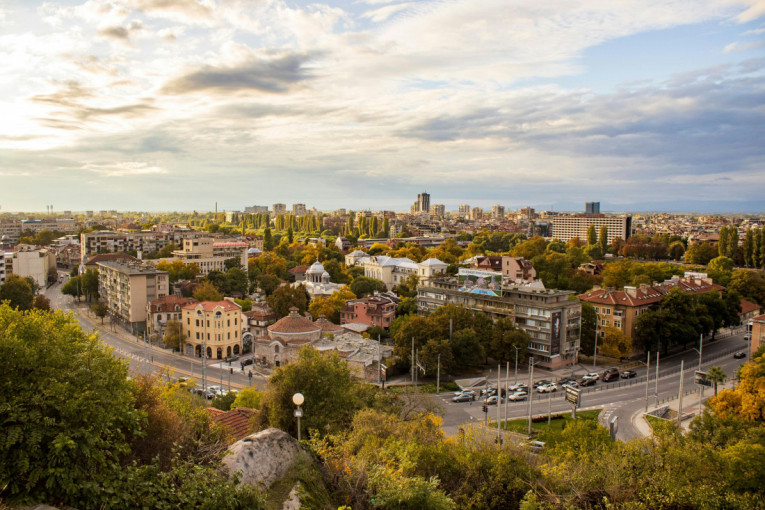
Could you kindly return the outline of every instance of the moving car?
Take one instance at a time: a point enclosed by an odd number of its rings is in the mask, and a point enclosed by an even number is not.
[[[595,372],[591,372],[586,374],[581,378],[584,379],[590,379],[594,381],[597,381],[600,377],[601,376],[597,373]]]
[[[564,386],[572,382],[576,382],[576,379],[572,377],[567,377],[559,380],[558,383],[559,385]]]
[[[596,384],[597,380],[592,378],[585,378],[583,377],[578,383],[580,387],[584,387],[593,386]]]
[[[489,396],[485,401],[486,405],[497,405],[498,401],[498,399],[497,395],[492,395],[494,396]]]
[[[524,391],[525,393],[528,389],[528,385],[524,383],[520,383],[509,386],[511,387],[508,389],[512,392]]]
[[[746,353],[742,351],[739,351],[735,353],[733,357],[736,359],[742,359],[746,357]]]
[[[525,392],[516,392],[508,396],[508,401],[523,401],[527,399],[527,393]]]
[[[621,378],[626,379],[633,378],[637,375],[635,371],[631,370],[626,370],[621,373]]]
[[[465,402],[474,401],[475,399],[475,395],[471,395],[467,393],[462,393],[458,395],[457,395],[452,398],[452,402]]]
[[[620,376],[620,373],[617,367],[610,367],[604,371],[603,376],[603,382],[609,382],[613,380],[618,380]]]
[[[565,383],[566,384],[561,384],[561,387],[566,388],[566,387],[577,388],[579,385],[577,381],[576,380],[572,380]]]

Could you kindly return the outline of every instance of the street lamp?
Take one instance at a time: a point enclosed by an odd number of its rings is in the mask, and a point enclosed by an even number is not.
[[[299,442],[301,440],[300,421],[301,416],[302,418],[303,412],[301,406],[304,402],[304,396],[300,393],[295,393],[292,398],[293,403],[296,407],[295,412],[294,410],[294,415],[297,419],[297,438]]]
[[[514,383],[517,384],[517,380],[518,362],[518,353],[520,349],[520,347],[513,345],[513,346],[515,350],[515,378]]]

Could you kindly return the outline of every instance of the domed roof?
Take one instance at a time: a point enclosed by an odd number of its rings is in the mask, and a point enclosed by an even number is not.
[[[292,307],[288,316],[284,317],[272,325],[268,326],[267,328],[269,332],[285,334],[289,334],[308,333],[320,331],[320,327],[316,325],[308,318],[300,315],[297,308]]]
[[[324,277],[329,278],[330,276],[330,275],[326,270],[322,273],[322,277]]]
[[[318,261],[314,262],[306,272],[306,273],[311,274],[318,274],[320,275],[325,272],[325,270],[322,264],[317,260]]]

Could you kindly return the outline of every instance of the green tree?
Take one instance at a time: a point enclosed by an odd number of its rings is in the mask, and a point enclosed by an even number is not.
[[[193,293],[193,297],[200,302],[205,301],[222,301],[222,296],[213,284],[208,281],[203,281],[196,289]]]
[[[236,408],[241,407],[253,409],[259,409],[262,401],[263,394],[264,393],[253,388],[244,388],[239,393],[233,403],[231,404],[231,408]]]
[[[604,328],[602,337],[599,341],[599,350],[603,355],[615,358],[622,358],[630,355],[632,351],[632,344],[631,339],[618,328],[610,327]]]
[[[34,292],[26,279],[12,274],[7,277],[5,282],[0,287],[0,303],[7,300],[10,306],[22,310],[27,310],[32,309],[34,297]]]
[[[228,392],[224,395],[218,395],[211,401],[211,406],[217,409],[224,411],[229,411],[237,396],[235,392]]]
[[[94,498],[102,489],[94,480],[94,475],[119,470],[119,459],[129,451],[127,437],[139,433],[140,416],[133,407],[131,386],[127,379],[127,364],[114,358],[94,334],[85,334],[72,317],[59,312],[53,313],[34,311],[24,313],[0,304],[0,359],[4,365],[0,371],[1,387],[14,389],[4,393],[0,401],[3,417],[3,439],[0,443],[0,485],[11,500],[33,497],[37,501],[60,502]]]
[[[108,314],[108,307],[106,303],[102,301],[98,300],[91,304],[90,309],[92,313],[101,319],[101,323],[103,324],[104,317]]]
[[[81,280],[79,276],[73,276],[62,286],[61,290],[62,294],[71,296],[79,301],[80,297],[83,295],[82,290]]]
[[[706,379],[713,383],[714,387],[714,395],[717,396],[718,392],[718,383],[724,383],[727,378],[727,376],[721,366],[711,366],[707,371]]]
[[[440,363],[440,371],[441,375],[452,373],[454,366],[454,360],[452,350],[448,340],[439,340],[431,339],[423,346],[418,355],[420,362],[425,364],[426,370],[426,376],[431,377],[436,377],[439,365]]]
[[[267,299],[269,305],[279,318],[286,317],[289,313],[290,308],[295,307],[298,309],[299,313],[304,314],[307,309],[309,298],[304,286],[302,285],[295,287],[288,285],[284,285],[277,288]]]
[[[201,271],[197,263],[191,263],[187,264],[180,260],[173,261],[160,261],[156,266],[158,270],[164,271],[168,272],[170,283],[173,283],[180,280],[190,280],[195,278]]]
[[[265,251],[269,251],[273,250],[274,246],[274,241],[272,235],[271,229],[267,227],[264,231],[264,249]]]
[[[597,320],[598,319],[593,305],[585,301],[581,301],[581,322],[580,343],[580,347],[582,354],[591,356],[594,352],[595,337]]]
[[[730,273],[733,270],[734,264],[733,260],[725,256],[719,256],[709,261],[708,268],[713,271]]]
[[[714,247],[708,243],[694,243],[689,245],[685,252],[685,261],[690,264],[707,265],[709,261],[718,256],[718,254]]]
[[[601,249],[601,253],[605,255],[608,251],[609,244],[608,243],[608,230],[607,226],[603,225],[600,229],[598,241]]]
[[[88,269],[80,276],[82,291],[86,298],[87,302],[91,302],[92,298],[98,298],[98,271],[94,269]]]
[[[295,407],[291,399],[296,392],[304,395],[304,414],[301,424],[303,437],[308,437],[307,431],[316,430],[320,435],[344,429],[349,424],[355,411],[364,405],[359,385],[353,378],[347,363],[334,352],[330,354],[320,352],[308,345],[299,352],[296,361],[285,366],[278,367],[270,378],[261,402],[261,417],[269,425],[296,435],[296,421],[293,415]]]
[[[754,232],[751,228],[747,228],[744,241],[742,250],[743,254],[744,265],[747,267],[756,267],[753,256],[754,250]]]
[[[596,225],[590,225],[587,230],[587,245],[593,245],[597,244],[597,232],[595,226]]]
[[[678,261],[682,259],[685,253],[685,245],[680,241],[675,241],[669,245],[668,252],[669,257],[673,260]]]
[[[351,291],[358,297],[363,297],[371,295],[376,291],[384,291],[385,287],[384,283],[376,279],[364,276],[359,276],[352,281],[350,287]]]
[[[182,327],[180,322],[176,320],[168,320],[164,333],[163,342],[174,350],[179,350],[181,345],[182,338]]]
[[[491,339],[488,344],[487,355],[491,357],[496,361],[503,363],[515,360],[516,352],[516,348],[518,348],[518,360],[519,364],[524,363],[527,355],[526,351],[530,340],[528,334],[524,330],[517,327],[512,319],[508,318],[499,318],[494,324],[492,331]]]

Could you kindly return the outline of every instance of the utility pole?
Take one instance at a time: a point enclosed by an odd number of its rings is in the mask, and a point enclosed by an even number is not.
[[[515,346],[513,346],[515,350],[515,375],[514,384],[517,384],[517,379],[518,361],[518,353],[520,349],[519,347]]]
[[[659,370],[659,361],[660,353],[657,349],[656,363],[655,376],[655,405],[658,409],[658,403],[659,399],[658,394]]]
[[[440,393],[440,354],[439,352],[437,359],[437,394]]]
[[[552,392],[549,392],[548,395],[548,428],[550,427],[551,421],[551,402]]]
[[[702,401],[704,385],[699,385],[698,410],[698,415],[701,416],[702,412]],[[702,370],[702,361],[703,339],[703,332],[700,336],[699,359],[699,364],[698,371],[701,372]]]
[[[504,421],[507,422],[508,409],[509,401],[509,365],[510,365],[508,360],[506,370],[505,398],[504,409]]]
[[[411,358],[412,372],[411,377],[412,383],[414,386],[415,372],[416,368],[415,364],[415,360],[414,339],[414,335],[412,338],[412,347]]]
[[[379,333],[378,335],[378,386],[381,386],[381,375],[382,371],[381,362],[381,339]]]
[[[498,364],[497,385],[497,440],[498,445],[501,445],[501,431],[500,427],[501,423],[500,415],[501,411],[501,364]]]
[[[533,358],[529,358],[529,363],[530,367],[529,372],[528,395],[528,435],[531,436],[532,428],[532,411],[533,389],[533,368],[534,366],[533,362]]]
[[[646,373],[645,396],[645,412],[649,411],[648,410],[648,391],[649,387],[650,367],[650,351],[648,351],[647,356],[647,369]]]
[[[206,391],[206,329],[207,331],[206,324],[206,317],[207,316],[203,315],[203,336],[202,341],[203,339],[202,346],[202,385],[203,391]]]
[[[680,381],[679,390],[679,394],[678,414],[677,421],[679,425],[681,423],[682,409],[683,386],[684,364],[684,360],[681,360]]]
[[[595,336],[595,340],[593,356],[593,366],[597,371],[596,366],[597,349],[598,333],[598,315],[596,312],[596,319]]]

